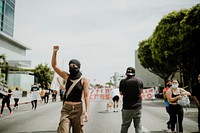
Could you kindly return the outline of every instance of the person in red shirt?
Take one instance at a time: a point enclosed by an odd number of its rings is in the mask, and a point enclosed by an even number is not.
[[[166,111],[169,115],[169,103],[166,96],[166,93],[171,86],[172,85],[171,80],[168,80],[166,86],[163,90],[163,94],[165,109],[166,107]],[[170,120],[168,120],[167,123],[167,128],[170,129]]]

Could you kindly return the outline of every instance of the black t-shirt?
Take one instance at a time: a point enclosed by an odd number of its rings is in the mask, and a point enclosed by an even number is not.
[[[134,77],[129,78],[123,79],[120,81],[119,90],[122,93],[123,97],[123,109],[134,109],[140,107],[142,107],[142,100],[141,95],[143,87],[143,82],[140,80]]]
[[[192,96],[196,96],[197,100],[200,101],[200,83],[196,84],[192,90]]]

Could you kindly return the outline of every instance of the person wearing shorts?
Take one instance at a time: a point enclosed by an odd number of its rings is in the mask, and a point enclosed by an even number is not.
[[[113,88],[110,93],[113,103],[113,104],[114,111],[112,112],[118,112],[119,101],[120,97],[119,88]]]

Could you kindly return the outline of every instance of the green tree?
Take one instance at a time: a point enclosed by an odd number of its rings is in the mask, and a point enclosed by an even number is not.
[[[185,78],[186,76],[190,87],[192,85],[196,76],[199,72],[200,64],[200,59],[198,54],[200,46],[200,41],[199,37],[200,33],[200,6],[199,4],[188,10],[186,10],[174,11],[163,17],[156,28],[152,35],[151,48],[152,53],[152,57],[153,59],[157,59],[160,63],[164,62],[171,65],[168,65],[172,67],[177,67],[184,75]]]
[[[8,68],[8,63],[6,58],[7,58],[5,54],[1,54],[3,55],[0,55],[0,80],[4,79],[5,80],[7,74]]]
[[[44,64],[39,64],[34,70],[34,75],[36,76],[37,82],[41,84],[44,83],[52,83],[50,82],[54,79],[53,78],[54,73],[48,65],[49,64],[46,64],[42,65]]]
[[[151,44],[152,54],[153,58],[159,60],[157,61],[162,62],[166,60],[167,59],[171,64],[172,65],[176,65],[177,67],[177,63],[176,62],[180,60],[180,56],[176,56],[181,54],[178,52],[180,52],[182,48],[182,44],[180,42],[180,36],[179,36],[181,28],[180,23],[186,15],[187,10],[181,10],[180,12],[174,11],[163,17],[154,31],[152,35],[152,46]]]
[[[180,24],[182,28],[180,31],[180,41],[182,46],[180,51],[181,57],[179,63],[178,61],[178,65],[182,70],[187,78],[189,82],[189,85],[191,88],[197,78],[197,76],[200,72],[200,58],[199,58],[200,42],[200,4],[196,4],[198,5],[194,6],[187,11],[187,14],[181,22]]]
[[[143,41],[139,43],[138,56],[139,59],[142,66],[147,69],[151,72],[157,75],[163,79],[164,79],[164,81],[168,80],[171,75],[173,78],[174,73],[178,70],[176,69],[178,68],[169,66],[171,64],[167,62],[169,60],[165,59],[161,61],[157,60],[158,59],[153,58],[152,54],[151,45],[151,39],[147,39],[149,40],[143,40]]]

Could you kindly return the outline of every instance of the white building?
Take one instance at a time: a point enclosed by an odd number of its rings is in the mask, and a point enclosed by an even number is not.
[[[31,66],[31,62],[30,60],[26,60],[26,54],[27,50],[31,50],[31,48],[30,48],[24,44],[18,41],[13,38],[14,24],[15,3],[15,0],[0,0],[0,55],[5,55],[9,65],[9,68],[16,67],[29,67]],[[8,74],[9,72],[7,79],[8,86],[12,87],[16,87],[17,86],[24,90],[30,89],[30,87],[34,82],[34,76],[26,72],[27,73],[21,72],[14,72],[14,73],[9,71]]]

